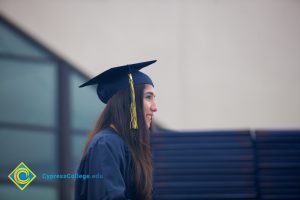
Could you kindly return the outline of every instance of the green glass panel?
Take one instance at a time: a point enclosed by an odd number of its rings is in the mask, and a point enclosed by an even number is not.
[[[80,75],[74,72],[75,73],[71,73],[70,81],[71,97],[71,126],[74,131],[74,129],[83,130],[87,130],[87,132],[93,128],[97,120],[97,119],[104,107],[104,105],[98,98],[96,92],[96,87],[91,86],[89,87],[79,88],[78,86],[87,80],[87,79]]]
[[[56,148],[57,150],[56,141],[56,134],[52,132],[33,131],[25,130],[16,130],[0,128],[0,156],[1,164],[0,177],[5,178],[18,166],[20,162],[24,162],[37,176],[37,179],[42,179],[42,173],[53,173],[57,172],[57,164],[58,160],[56,154]]]
[[[0,53],[17,55],[33,57],[38,58],[44,58],[48,57],[47,53],[33,44],[27,40],[22,36],[15,31],[11,29],[5,24],[1,21],[0,22]]]
[[[56,84],[57,68],[55,63],[36,63],[16,61],[6,60],[0,60],[0,91],[1,95],[0,102],[0,122],[5,122],[27,124],[34,124],[53,127],[56,125],[56,98],[57,91]]]
[[[20,190],[17,186],[13,185],[5,185],[1,184],[1,186],[0,199],[7,200],[18,200],[16,199],[25,200],[33,200],[37,199],[48,200],[54,200],[58,199],[58,197],[57,190],[53,187],[45,187],[32,185],[28,185],[24,190]]]
[[[87,139],[87,135],[85,135],[73,134],[72,139],[72,147],[73,147],[72,151],[73,169],[76,171],[79,165],[81,156],[85,143]]]

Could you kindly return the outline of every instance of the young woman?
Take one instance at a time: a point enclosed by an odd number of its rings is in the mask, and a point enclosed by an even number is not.
[[[75,200],[128,199],[148,200],[152,199],[152,164],[149,137],[153,115],[157,110],[153,82],[147,75],[138,70],[149,65],[157,61],[146,62],[112,68],[104,72],[85,83],[81,87],[94,84],[98,84],[97,93],[101,101],[107,104],[100,116],[94,129],[90,134],[83,152],[82,159],[78,171],[78,175],[89,175],[90,177],[85,179],[81,178],[76,180],[75,189]],[[96,177],[92,178],[93,174]]]

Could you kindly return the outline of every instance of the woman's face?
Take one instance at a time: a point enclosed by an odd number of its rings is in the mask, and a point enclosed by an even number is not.
[[[156,104],[155,101],[155,94],[154,89],[152,85],[146,84],[144,90],[143,102],[144,108],[144,115],[147,127],[150,128],[153,119],[153,115],[157,110]]]

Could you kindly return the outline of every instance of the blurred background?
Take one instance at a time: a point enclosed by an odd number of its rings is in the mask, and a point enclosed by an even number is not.
[[[97,98],[94,87],[79,89],[78,86],[89,78],[111,67],[154,59],[159,61],[144,70],[153,79],[157,96],[158,111],[155,117],[157,128],[180,131],[244,129],[300,129],[300,11],[300,2],[293,0],[253,0],[249,1],[229,0],[163,0],[145,1],[131,0],[127,1],[107,0],[56,0],[52,1],[40,0],[0,0],[0,153],[1,199],[72,199],[72,181],[46,181],[41,178],[41,173],[61,173],[74,171],[77,167],[82,149],[88,133],[93,127],[104,106]],[[7,175],[22,161],[39,176],[22,192],[7,179]]]

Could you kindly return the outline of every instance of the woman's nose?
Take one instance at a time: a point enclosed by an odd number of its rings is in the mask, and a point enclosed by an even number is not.
[[[157,112],[157,107],[155,102],[153,102],[151,106],[152,113],[153,112]]]

